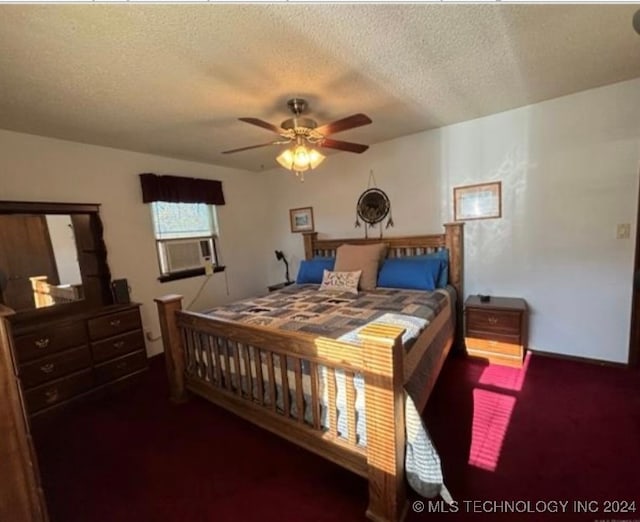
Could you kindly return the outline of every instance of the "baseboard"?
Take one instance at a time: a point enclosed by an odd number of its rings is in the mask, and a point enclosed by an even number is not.
[[[605,361],[598,359],[594,359],[590,358],[556,353],[537,350],[529,350],[533,354],[551,358],[580,362],[602,366],[605,366],[621,368],[628,368],[629,364],[615,362]]]

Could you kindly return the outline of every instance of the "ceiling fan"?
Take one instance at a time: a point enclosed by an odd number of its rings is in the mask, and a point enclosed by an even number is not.
[[[364,114],[360,113],[320,126],[312,119],[300,116],[307,110],[307,101],[298,97],[288,100],[287,105],[292,112],[294,116],[282,122],[280,127],[257,118],[243,117],[238,120],[258,126],[277,134],[282,138],[271,142],[224,151],[223,154],[230,154],[252,149],[273,145],[281,145],[293,143],[298,147],[307,143],[318,147],[334,149],[356,153],[361,153],[367,150],[370,146],[361,144],[331,139],[327,136],[340,132],[372,123],[371,119]]]

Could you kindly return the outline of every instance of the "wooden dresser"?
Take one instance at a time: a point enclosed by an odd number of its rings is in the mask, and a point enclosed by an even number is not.
[[[13,325],[13,346],[17,367],[18,378],[22,388],[27,412],[32,421],[51,413],[75,401],[104,392],[115,386],[138,377],[147,367],[147,363],[144,339],[138,304],[112,305],[88,312],[66,316],[62,319],[24,324],[17,323]]]
[[[0,521],[46,522],[48,518],[31,432],[41,427],[46,436],[46,420],[67,406],[127,385],[142,375],[147,366],[144,337],[138,304],[115,304],[98,203],[84,203],[0,201],[0,291]]]
[[[472,295],[466,299],[464,309],[464,331],[466,351],[468,355],[486,359],[493,363],[518,367],[522,365],[528,342],[528,308],[524,299],[518,298],[496,297],[492,296],[488,302],[481,302],[478,296]]]

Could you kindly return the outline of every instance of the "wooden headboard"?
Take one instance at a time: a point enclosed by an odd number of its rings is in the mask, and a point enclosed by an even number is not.
[[[334,257],[338,247],[343,244],[364,244],[385,243],[388,247],[388,257],[398,257],[423,254],[446,248],[449,253],[449,284],[455,288],[457,293],[456,306],[459,320],[458,324],[462,324],[462,302],[464,298],[463,289],[463,266],[464,252],[463,223],[444,223],[445,232],[441,234],[379,238],[319,239],[317,232],[303,233],[304,240],[305,258],[310,259],[316,256]]]

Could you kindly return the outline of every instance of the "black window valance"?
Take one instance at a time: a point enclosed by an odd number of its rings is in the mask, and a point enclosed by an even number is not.
[[[178,203],[203,203],[215,205],[224,205],[225,203],[221,182],[216,180],[210,180],[184,177],[167,175],[162,176],[151,173],[142,173],[140,177],[143,200],[144,204],[159,201]]]

